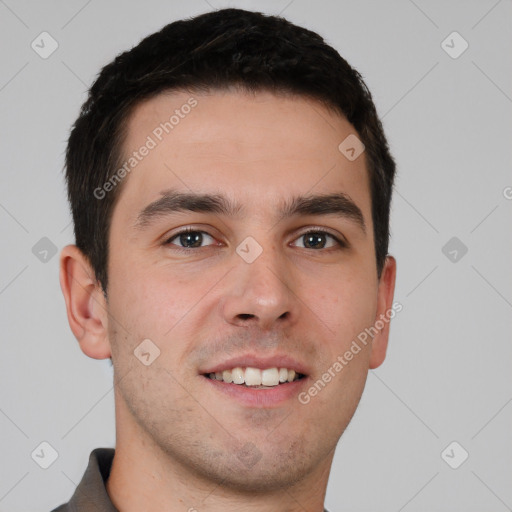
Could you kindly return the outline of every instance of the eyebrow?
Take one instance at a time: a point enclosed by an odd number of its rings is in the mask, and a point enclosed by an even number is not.
[[[239,219],[245,218],[245,208],[239,203],[234,202],[229,198],[220,194],[208,194],[189,192],[183,192],[170,189],[161,192],[162,197],[150,203],[138,214],[135,226],[135,230],[142,231],[160,218],[180,212],[212,213]],[[341,193],[296,196],[281,202],[277,214],[276,223],[287,218],[300,215],[305,216],[314,216],[333,215],[353,221],[366,233],[366,227],[362,211],[347,194]]]

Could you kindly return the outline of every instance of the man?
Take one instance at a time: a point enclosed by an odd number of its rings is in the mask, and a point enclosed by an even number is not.
[[[389,213],[395,167],[371,97],[359,74],[316,34],[280,18],[237,9],[226,9],[171,23],[103,68],[70,134],[66,157],[66,175],[77,243],[62,249],[60,279],[71,329],[87,357],[113,360],[116,416],[116,449],[94,449],[86,472],[69,503],[54,510],[107,511],[323,511],[327,484],[336,445],[358,406],[369,371],[383,363],[387,348],[396,270],[395,258],[388,255]]]

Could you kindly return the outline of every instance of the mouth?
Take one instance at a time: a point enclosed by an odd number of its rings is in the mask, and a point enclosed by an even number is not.
[[[281,367],[258,368],[247,366],[236,366],[213,372],[208,372],[200,374],[208,389],[213,391],[219,397],[233,401],[239,405],[251,408],[261,408],[272,409],[289,403],[293,406],[294,401],[298,403],[297,396],[308,384],[309,377],[305,374],[289,368]]]
[[[248,387],[252,389],[272,389],[276,387],[285,385],[305,378],[306,376],[293,369],[275,367],[262,369],[253,367],[238,367],[215,372],[204,373],[203,376],[211,380],[218,381],[227,384]]]

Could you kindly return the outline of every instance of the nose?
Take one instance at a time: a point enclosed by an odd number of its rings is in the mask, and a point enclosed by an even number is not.
[[[263,330],[271,330],[282,325],[290,326],[297,320],[300,301],[292,285],[293,281],[292,270],[288,267],[284,256],[277,253],[273,247],[264,248],[260,255],[250,264],[236,253],[234,255],[235,267],[229,274],[227,287],[222,302],[222,313],[226,321],[234,325],[253,327]]]

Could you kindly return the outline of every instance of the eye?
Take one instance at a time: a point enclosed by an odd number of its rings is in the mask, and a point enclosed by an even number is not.
[[[348,247],[346,243],[334,235],[324,230],[320,229],[312,229],[300,235],[297,240],[304,240],[303,248],[307,248],[320,249],[331,248],[336,245],[340,248]],[[334,241],[334,245],[326,246],[325,238],[329,238]]]
[[[173,235],[171,238],[167,239],[164,245],[177,245],[176,250],[181,251],[187,251],[191,249],[200,248],[202,243],[204,240],[204,235],[212,240],[214,240],[212,236],[207,233],[207,232],[199,230],[195,230],[191,228],[188,228]],[[176,239],[182,245],[178,245],[172,242],[172,241]]]

